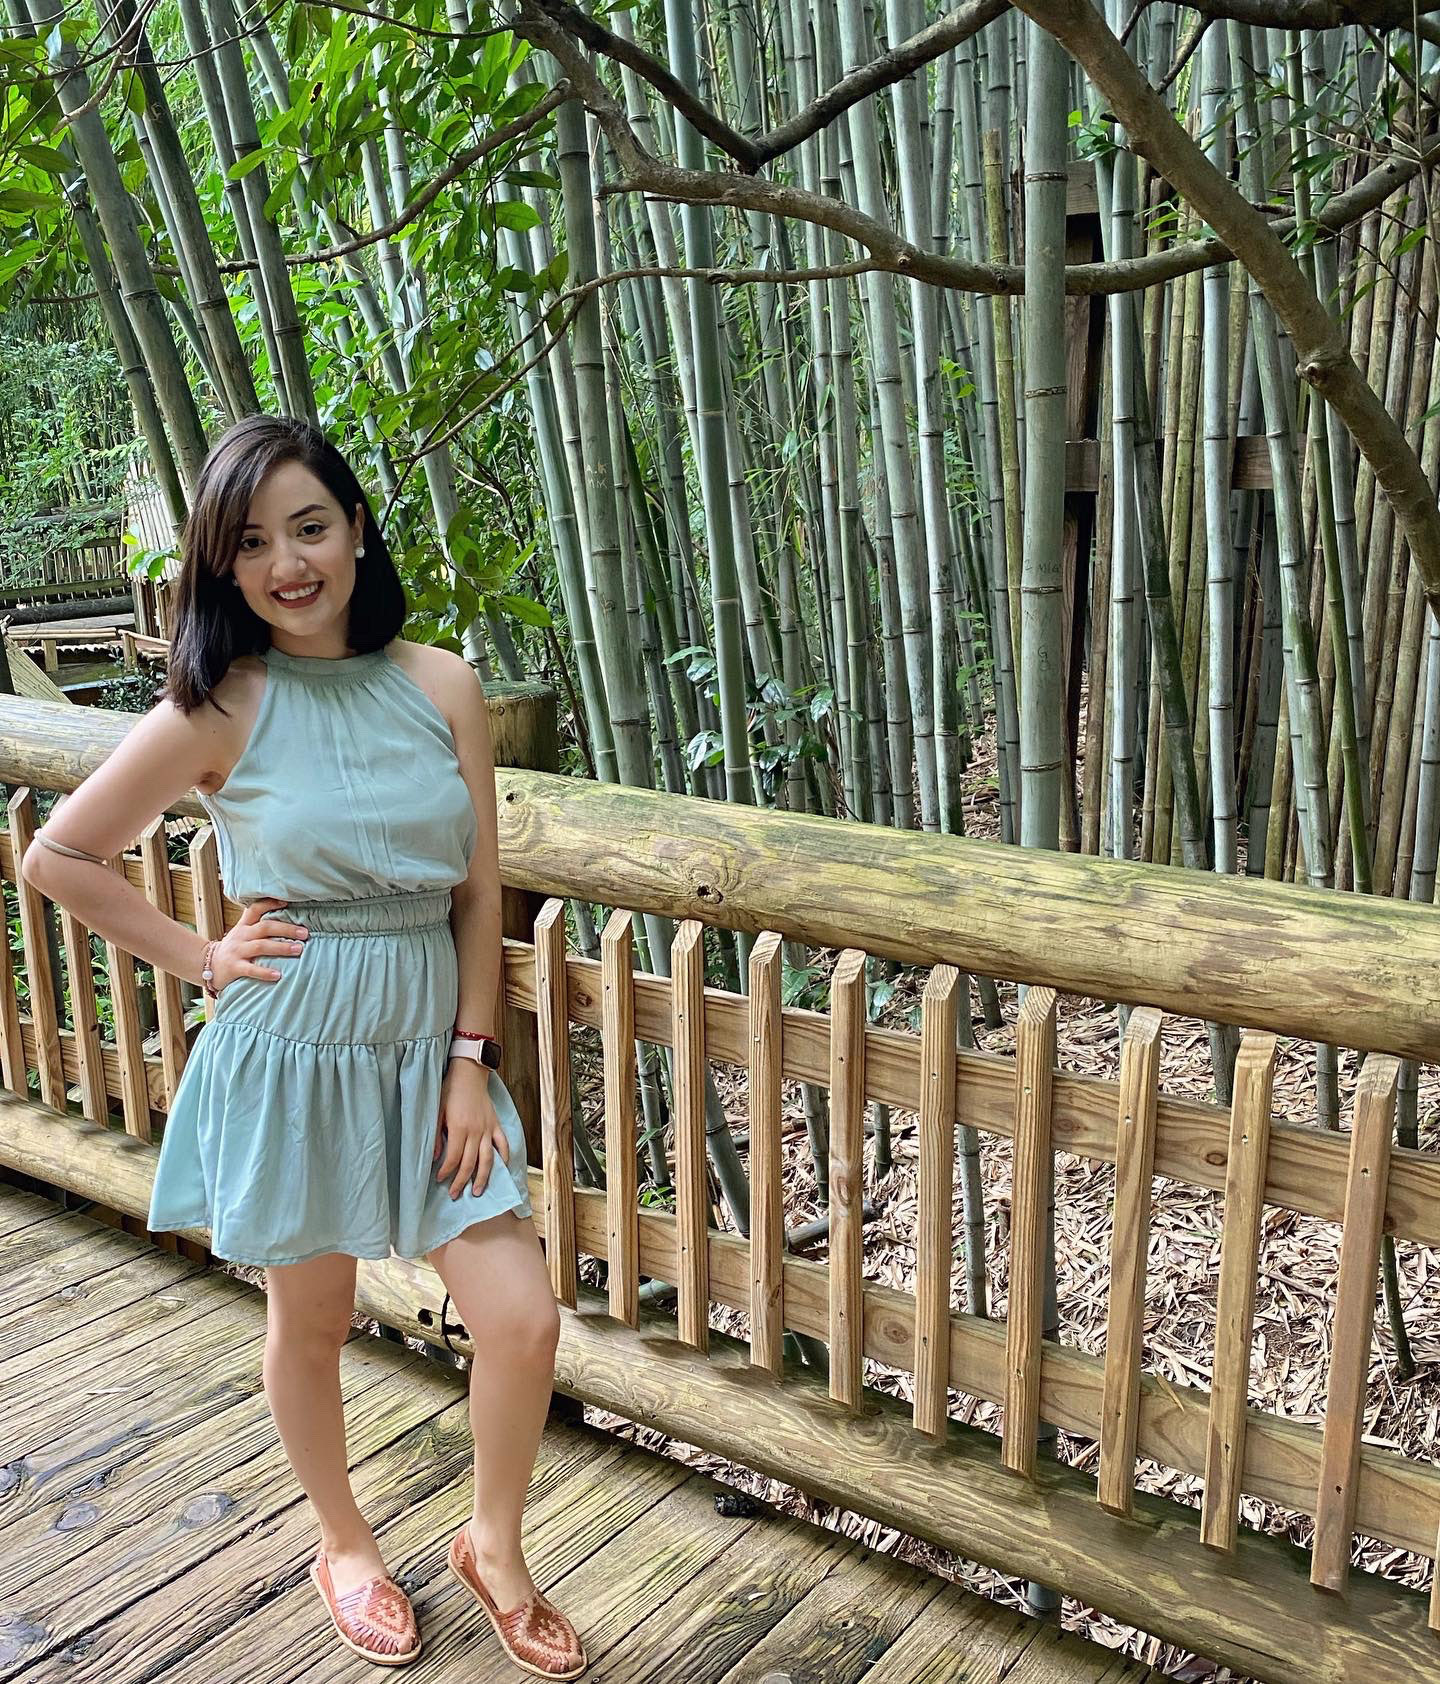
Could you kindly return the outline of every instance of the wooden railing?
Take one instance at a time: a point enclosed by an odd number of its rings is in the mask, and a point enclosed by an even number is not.
[[[506,1039],[532,1147],[532,1189],[556,1296],[571,1310],[560,1360],[565,1388],[986,1564],[1039,1580],[1147,1630],[1275,1684],[1371,1684],[1440,1678],[1440,1602],[1351,1566],[1355,1533],[1431,1557],[1440,1537],[1440,1468],[1362,1439],[1381,1235],[1440,1247],[1440,1158],[1392,1145],[1400,1057],[1440,1058],[1440,915],[1432,909],[777,815],[503,768],[498,775],[502,874],[507,886]],[[35,1010],[0,1021],[4,1082],[18,1094],[36,1069],[43,1103],[0,1109],[0,1159],[31,1174],[114,1188],[118,1209],[142,1208],[136,1166],[64,1131],[65,1082],[80,1082],[83,1113],[146,1140],[185,1056],[172,979],[159,979],[160,1051],[137,1049],[132,1009],[117,1007],[114,1045],[53,1013],[41,898],[22,885],[22,930]],[[1248,1406],[1261,1217],[1267,1205],[1343,1224],[1323,1427]],[[1141,1337],[1154,1173],[1225,1196],[1211,1390],[1146,1371]],[[1115,1164],[1106,1341],[1098,1356],[1042,1338],[1045,1213],[1053,1152]],[[957,1121],[1013,1141],[1007,1320],[952,1312],[952,1178]],[[870,1100],[916,1112],[920,1161],[913,1292],[864,1279],[862,1123]],[[112,747],[128,720],[40,703],[6,703],[0,720],[0,779],[69,788]],[[787,1250],[781,1177],[781,1084],[792,1080],[829,1089],[829,1253],[823,1262]],[[1272,1082],[1282,1033],[1365,1050],[1348,1131],[1324,1132],[1272,1118]],[[706,1165],[706,1066],[747,1071],[751,1206],[748,1236],[715,1228]],[[1161,1009],[1243,1026],[1233,1102],[1227,1109],[1161,1091]],[[120,866],[159,905],[212,934],[239,917],[220,889],[213,833],[197,832],[186,865],[167,865],[157,824]],[[672,1049],[673,1211],[638,1198],[635,1041]],[[1057,989],[1133,1003],[1116,1082],[1057,1070]],[[604,1189],[575,1184],[568,1040],[577,1025],[600,1030],[604,1065]],[[1027,982],[1013,1058],[956,1047],[967,970]],[[927,965],[919,1034],[866,1022],[866,952]],[[781,1005],[781,938],[837,948],[827,1014]],[[754,933],[745,996],[704,985],[705,924]],[[1314,1518],[1309,1552],[1238,1524],[1242,1493]],[[1199,1511],[1136,1491],[1137,1457],[1203,1480]],[[563,896],[609,905],[597,961],[567,949]],[[636,915],[678,919],[662,976],[633,971]],[[1035,1452],[1042,1420],[1099,1445],[1095,1477]],[[408,1275],[369,1285],[371,1312],[439,1337],[431,1312],[405,1308]],[[20,791],[0,843],[0,876],[9,881],[32,824],[30,794]],[[949,1416],[947,1387],[1004,1408],[998,1438]],[[829,1346],[825,1376],[782,1357],[786,1328]],[[909,1405],[864,1385],[867,1358],[911,1376]],[[748,1313],[748,1346],[710,1328],[712,1303]],[[642,1276],[675,1284],[674,1318],[642,1303]],[[604,1301],[580,1284],[585,1256],[607,1264]],[[101,740],[84,741],[67,713],[82,712]],[[80,934],[62,913],[66,951]]]
[[[123,627],[108,628],[103,626],[84,629],[58,629],[36,626],[12,628],[4,633],[9,648],[26,652],[39,651],[44,669],[52,678],[59,676],[60,652],[68,650],[88,653],[100,648],[117,648],[124,668],[130,671],[138,670],[140,657],[165,660],[170,645],[167,640],[144,635]]]
[[[63,548],[41,551],[11,572],[0,571],[0,594],[32,593],[41,594],[69,587],[83,591],[128,584],[123,548],[119,533],[84,538]]]

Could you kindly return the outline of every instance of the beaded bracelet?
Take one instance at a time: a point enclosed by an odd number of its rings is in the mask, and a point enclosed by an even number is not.
[[[219,990],[214,986],[213,953],[218,943],[218,939],[211,939],[206,945],[202,962],[202,970],[201,975],[204,991],[210,998],[218,998]]]

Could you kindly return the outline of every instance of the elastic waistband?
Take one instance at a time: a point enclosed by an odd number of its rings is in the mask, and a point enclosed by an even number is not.
[[[312,934],[380,934],[428,927],[448,922],[452,892],[449,887],[433,890],[409,891],[343,900],[293,900],[266,916],[304,924]]]

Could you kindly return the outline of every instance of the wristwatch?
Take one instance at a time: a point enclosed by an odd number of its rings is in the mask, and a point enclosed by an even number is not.
[[[500,1067],[502,1052],[501,1043],[493,1037],[473,1037],[456,1035],[450,1043],[449,1058],[463,1057],[471,1059],[487,1068],[496,1070]]]

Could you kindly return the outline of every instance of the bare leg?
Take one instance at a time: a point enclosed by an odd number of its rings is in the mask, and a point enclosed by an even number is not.
[[[350,1483],[339,1373],[339,1351],[350,1335],[355,1288],[356,1258],[334,1252],[302,1263],[267,1268],[267,1333],[262,1372],[267,1400],[292,1468],[314,1507],[337,1595],[386,1569],[370,1527],[358,1510]]]
[[[560,1317],[533,1222],[505,1213],[475,1224],[453,1240],[427,1254],[440,1275],[479,1355],[470,1368],[469,1415],[474,1443],[474,1502],[470,1527],[480,1573],[501,1611],[518,1606],[534,1587],[521,1547],[522,1513],[551,1398]]]

